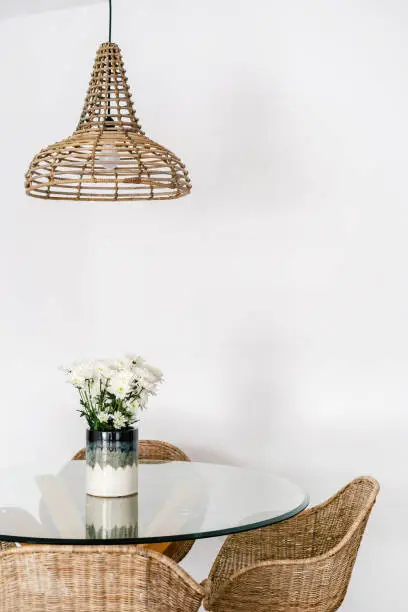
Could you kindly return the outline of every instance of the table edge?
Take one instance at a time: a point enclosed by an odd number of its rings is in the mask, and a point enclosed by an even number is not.
[[[158,536],[123,539],[68,539],[44,538],[17,536],[9,536],[0,534],[0,542],[11,542],[33,544],[38,544],[62,546],[66,545],[83,546],[124,545],[150,544],[168,542],[173,542],[189,540],[197,540],[228,535],[250,531],[285,521],[297,515],[307,508],[310,502],[310,496],[305,493],[305,497],[301,504],[294,509],[282,515],[254,523],[243,525],[236,527],[201,532],[198,534],[194,533],[169,536]]]

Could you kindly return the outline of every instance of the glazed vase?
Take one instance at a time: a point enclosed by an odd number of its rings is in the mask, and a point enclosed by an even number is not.
[[[138,428],[131,428],[126,430],[110,431],[101,431],[87,430],[86,459],[86,491],[88,495],[107,498],[122,497],[135,494],[138,490]]]

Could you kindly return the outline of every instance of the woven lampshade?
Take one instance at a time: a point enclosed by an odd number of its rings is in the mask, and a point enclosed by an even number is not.
[[[135,114],[120,49],[115,43],[108,42],[101,45],[97,53],[89,87],[84,106],[76,131],[68,138],[41,150],[33,159],[26,175],[26,193],[34,197],[49,199],[95,201],[167,200],[187,195],[191,189],[190,180],[185,166],[177,156],[164,147],[146,137]]]

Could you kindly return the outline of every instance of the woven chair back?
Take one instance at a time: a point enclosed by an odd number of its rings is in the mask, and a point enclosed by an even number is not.
[[[62,546],[32,546],[23,548],[17,548],[0,553],[0,612],[191,612],[198,611],[203,595],[203,589],[183,570],[175,563],[161,554],[141,548],[110,546],[105,547],[81,546],[76,547]]]

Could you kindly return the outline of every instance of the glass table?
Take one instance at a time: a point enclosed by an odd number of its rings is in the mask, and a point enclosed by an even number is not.
[[[245,531],[285,520],[301,512],[308,504],[308,497],[296,484],[265,471],[209,463],[185,462],[140,464],[138,494],[120,498],[101,498],[85,495],[85,466],[83,461],[72,461],[55,473],[36,465],[0,471],[0,540],[7,541],[49,544],[144,544],[203,538]]]

